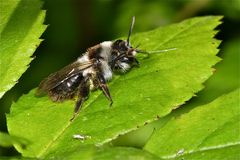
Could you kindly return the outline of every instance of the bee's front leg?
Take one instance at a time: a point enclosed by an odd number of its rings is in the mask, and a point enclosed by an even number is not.
[[[106,83],[106,81],[104,77],[101,73],[98,73],[97,75],[97,79],[99,87],[101,88],[105,96],[110,102],[110,107],[112,105],[113,101],[109,91],[108,87]]]
[[[89,79],[90,77],[88,76],[86,77],[85,77],[83,81],[80,83],[78,93],[78,99],[75,105],[73,117],[69,120],[71,121],[76,117],[80,110],[82,105],[85,100],[86,98],[87,100],[90,90],[90,84]]]

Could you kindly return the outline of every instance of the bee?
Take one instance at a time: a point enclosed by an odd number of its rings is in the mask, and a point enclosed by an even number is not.
[[[87,49],[87,51],[74,62],[66,66],[60,70],[52,74],[51,74],[40,83],[36,93],[37,95],[41,95],[44,93],[48,94],[52,101],[61,102],[68,99],[72,99],[77,96],[73,117],[70,119],[73,120],[79,112],[84,102],[89,96],[90,90],[97,89],[101,89],[106,98],[110,101],[110,107],[113,102],[109,89],[107,85],[107,81],[111,80],[113,75],[113,71],[117,71],[124,72],[128,71],[131,67],[135,65],[140,65],[136,57],[137,53],[147,53],[146,51],[140,50],[132,47],[130,43],[130,39],[135,21],[135,17],[133,15],[128,35],[127,40],[120,39],[113,41],[105,41],[101,43]]]

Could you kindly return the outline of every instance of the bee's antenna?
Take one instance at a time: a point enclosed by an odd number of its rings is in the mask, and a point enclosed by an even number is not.
[[[141,44],[139,44],[141,43],[137,44],[135,48],[137,49],[137,47],[138,49]]]
[[[130,42],[130,38],[133,28],[135,21],[135,16],[132,17],[132,21],[129,31],[127,40],[127,44],[129,47]]]

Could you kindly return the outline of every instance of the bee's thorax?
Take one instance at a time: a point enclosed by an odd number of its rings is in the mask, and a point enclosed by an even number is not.
[[[106,80],[110,80],[112,77],[112,71],[110,66],[109,65],[109,64],[111,60],[111,55],[112,47],[111,49],[112,43],[111,41],[105,41],[88,49],[86,53],[83,56],[79,57],[77,61],[80,63],[92,63],[91,60],[94,59],[98,59],[101,63],[101,65],[98,69],[97,67],[98,72],[102,72],[103,75]],[[83,75],[84,77],[88,75],[89,74],[93,74],[96,72],[96,68],[92,67],[88,68],[83,71]]]
[[[114,42],[110,41],[105,41],[101,43],[100,42],[101,49],[102,47],[101,51],[100,56],[105,60],[108,62],[111,61],[112,51],[112,43]]]

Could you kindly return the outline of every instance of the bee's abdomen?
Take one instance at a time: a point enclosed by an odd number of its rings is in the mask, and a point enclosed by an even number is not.
[[[62,101],[66,99],[72,99],[76,94],[76,90],[77,92],[78,87],[83,79],[83,77],[81,73],[76,75],[75,75],[65,80],[57,86],[49,91],[49,95],[53,101]]]

